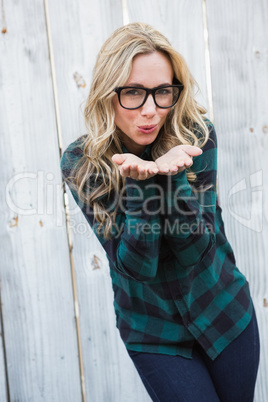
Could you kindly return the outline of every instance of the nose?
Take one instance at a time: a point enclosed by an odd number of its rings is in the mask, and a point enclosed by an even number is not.
[[[142,107],[141,110],[141,114],[145,116],[149,116],[150,117],[155,115],[156,113],[156,107],[152,94],[150,94],[147,99],[145,103]]]

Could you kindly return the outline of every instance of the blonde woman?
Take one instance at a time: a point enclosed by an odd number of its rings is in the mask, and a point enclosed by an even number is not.
[[[99,53],[93,74],[93,78],[85,109],[86,135],[81,136],[65,150],[61,162],[63,175],[86,218],[107,253],[114,292],[114,304],[118,328],[122,339],[149,394],[153,401],[197,401],[251,402],[253,398],[259,360],[259,339],[257,322],[247,280],[237,267],[232,249],[226,237],[216,190],[217,160],[217,140],[213,125],[205,116],[205,111],[194,99],[195,82],[184,60],[163,35],[150,26],[142,23],[132,23],[116,30],[104,44]]]

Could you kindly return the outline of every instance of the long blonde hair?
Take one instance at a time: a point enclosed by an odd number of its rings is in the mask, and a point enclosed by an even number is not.
[[[122,153],[121,143],[119,139],[118,130],[114,122],[114,109],[111,101],[115,95],[114,88],[125,85],[131,72],[133,58],[139,54],[147,54],[157,51],[162,52],[169,57],[174,71],[174,78],[180,81],[184,86],[178,102],[170,111],[167,116],[166,121],[152,147],[152,159],[156,159],[175,146],[181,144],[188,144],[202,147],[208,139],[208,129],[204,120],[205,109],[199,105],[194,98],[194,90],[199,88],[190,72],[184,59],[171,45],[165,37],[150,25],[143,23],[131,23],[116,30],[106,41],[99,52],[93,72],[92,82],[89,94],[85,104],[84,115],[87,133],[81,146],[83,150],[83,155],[78,165],[72,169],[73,177],[69,177],[69,182],[76,188],[79,198],[93,209],[94,217],[98,225],[98,230],[102,230],[105,238],[109,238],[115,222],[116,210],[108,211],[106,202],[113,192],[119,193],[125,182],[120,175],[117,167],[112,161],[112,156],[116,153]],[[188,169],[187,177],[190,182],[195,180],[196,175]]]

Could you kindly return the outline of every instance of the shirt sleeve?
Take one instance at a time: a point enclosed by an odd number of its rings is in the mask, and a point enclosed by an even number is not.
[[[70,190],[76,202],[81,209],[87,221],[107,253],[107,257],[116,270],[138,281],[147,281],[151,280],[156,276],[158,264],[161,235],[161,221],[159,213],[159,200],[156,196],[156,192],[153,178],[142,181],[137,181],[127,177],[126,182],[125,194],[122,201],[122,194],[117,196],[120,197],[115,201],[121,203],[116,220],[117,229],[113,229],[111,239],[105,239],[102,231],[98,232],[99,225],[94,219],[93,209],[82,201],[79,198],[76,190],[69,185]],[[61,160],[61,167],[63,178],[67,180],[72,170],[80,159],[83,153],[77,140],[66,149]]]
[[[168,244],[181,266],[186,267],[190,267],[200,262],[207,254],[211,249],[215,243],[215,219],[217,196],[216,188],[217,174],[217,143],[216,134],[213,126],[211,124],[209,135],[209,139],[202,149],[203,153],[198,156],[193,158],[193,164],[191,170],[195,172],[197,177],[193,185],[190,185],[187,179],[186,169],[172,176],[159,176],[159,179],[163,186],[165,197],[165,209],[162,215],[163,236],[167,239]]]

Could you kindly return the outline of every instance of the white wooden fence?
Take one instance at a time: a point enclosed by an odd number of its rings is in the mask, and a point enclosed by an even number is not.
[[[149,399],[119,337],[115,324],[111,283],[105,255],[67,190],[69,217],[66,225],[66,211],[60,171],[60,155],[69,143],[85,132],[81,111],[81,107],[89,89],[92,69],[100,46],[113,30],[129,21],[144,21],[150,23],[164,33],[184,56],[201,89],[198,100],[209,108],[209,117],[214,120],[219,141],[219,188],[227,235],[234,249],[238,267],[248,278],[259,322],[261,342],[261,359],[254,402],[268,401],[268,276],[267,272],[268,250],[266,242],[268,238],[267,166],[268,136],[268,5],[267,0],[71,0],[1,0],[0,23],[0,206],[1,210],[0,231],[1,248],[0,271],[1,290],[0,351],[0,402],[26,402],[30,401],[101,402],[145,402]]]

